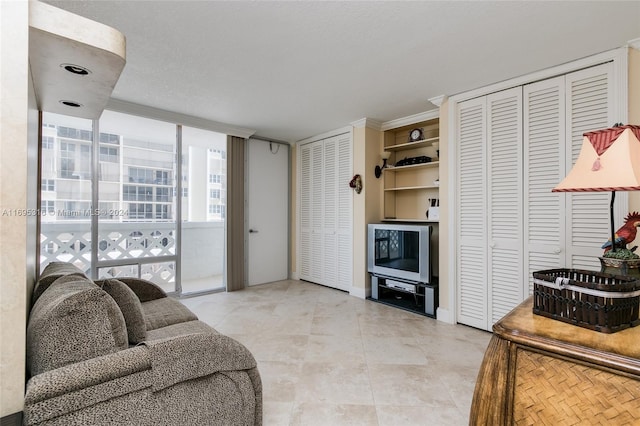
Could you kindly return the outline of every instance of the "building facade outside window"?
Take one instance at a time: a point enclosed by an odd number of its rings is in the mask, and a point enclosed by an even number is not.
[[[183,223],[190,223],[182,232],[183,247],[188,251],[193,247],[208,247],[196,256],[189,254],[182,262],[195,262],[186,269],[182,281],[185,293],[223,286],[225,188],[226,184],[226,135],[205,131],[185,130],[182,153],[177,153],[176,125],[113,112],[105,110],[99,123],[99,139],[93,143],[92,121],[48,113],[43,114],[41,169],[41,268],[51,261],[71,261],[89,274],[92,263],[97,267],[97,277],[140,276],[158,283],[168,292],[176,290],[176,260],[179,255],[176,243],[178,228],[176,203],[181,202]],[[182,164],[181,197],[177,197],[177,160]],[[206,276],[216,276],[206,281],[206,288],[195,282]],[[98,207],[92,206],[92,191],[97,191]],[[92,170],[92,154],[97,155],[97,170]],[[92,238],[97,238],[97,253],[92,253]],[[92,226],[94,216],[98,217],[96,230]],[[206,238],[196,243],[192,238]],[[102,266],[102,261],[114,266]]]

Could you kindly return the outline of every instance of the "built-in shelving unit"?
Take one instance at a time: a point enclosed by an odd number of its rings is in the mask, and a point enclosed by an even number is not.
[[[439,137],[432,137],[434,138],[424,139],[419,141],[396,144],[389,146],[385,146],[385,151],[395,151],[413,149],[432,146],[434,142],[439,142]]]
[[[429,220],[427,212],[432,200],[439,200],[439,158],[438,154],[439,142],[439,118],[432,118],[384,130],[384,151],[390,153],[387,167],[383,170],[384,188],[383,192],[384,204],[384,211],[383,220],[397,222],[437,223],[437,220]],[[417,157],[423,158],[428,157],[426,162],[395,166],[402,159],[410,160]],[[415,129],[421,129],[423,139],[416,141],[410,141],[410,132]]]

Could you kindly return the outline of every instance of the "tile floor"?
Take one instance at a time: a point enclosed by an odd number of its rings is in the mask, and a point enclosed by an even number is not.
[[[340,291],[305,282],[289,280],[257,286],[239,292],[210,294],[181,300],[203,321],[246,345],[256,357],[263,381],[264,425],[466,425],[477,373],[491,333],[460,325],[452,325],[371,301],[362,300]]]

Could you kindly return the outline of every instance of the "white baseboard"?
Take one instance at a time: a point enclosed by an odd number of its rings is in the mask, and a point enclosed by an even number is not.
[[[290,279],[293,280],[299,280],[299,276],[297,272],[298,271],[292,271],[290,275]]]
[[[451,324],[455,324],[454,319],[449,310],[442,308],[438,307],[436,311],[436,317],[438,321],[440,321]]]
[[[370,294],[371,290],[369,289],[355,287],[351,287],[349,293],[352,296],[357,297],[363,299],[365,299],[370,296]]]

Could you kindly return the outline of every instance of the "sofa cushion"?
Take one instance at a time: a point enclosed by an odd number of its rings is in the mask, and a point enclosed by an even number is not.
[[[88,279],[75,275],[70,275],[58,279],[40,296],[31,311],[27,329],[27,368],[32,376],[67,365],[115,352],[128,347],[125,320],[114,299]]]
[[[34,288],[32,296],[32,306],[33,306],[42,293],[55,281],[62,276],[71,275],[75,275],[81,277],[88,278],[83,271],[71,263],[65,262],[50,262],[42,272]]]
[[[115,300],[123,315],[126,325],[128,337],[130,343],[136,344],[145,340],[147,336],[147,331],[140,301],[134,292],[124,283],[116,279],[105,279],[94,282],[109,294]]]
[[[156,329],[178,323],[196,320],[199,318],[178,301],[167,297],[146,302],[142,303],[142,307],[147,331]]]
[[[148,332],[146,342],[171,338],[190,334],[201,333],[206,333],[219,334],[215,329],[203,322],[198,320],[178,323],[168,326],[155,329]]]

